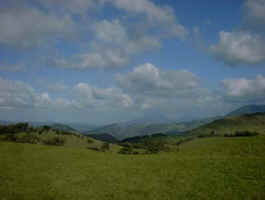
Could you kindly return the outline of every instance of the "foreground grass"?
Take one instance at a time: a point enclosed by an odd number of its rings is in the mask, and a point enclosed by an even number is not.
[[[194,140],[184,144],[178,152],[162,153],[155,155],[137,155],[133,156],[110,153],[95,152],[85,149],[24,144],[0,142],[0,200],[33,199],[45,200],[60,199],[84,199],[103,200],[107,199],[124,200],[145,200],[206,199],[261,200],[265,199],[265,136],[234,138],[206,138]]]

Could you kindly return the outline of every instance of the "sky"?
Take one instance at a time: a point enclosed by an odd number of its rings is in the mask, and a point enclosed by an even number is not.
[[[182,121],[223,115],[241,106],[252,104],[265,104],[265,0],[177,0],[50,0],[0,0],[0,120],[29,121],[81,122],[91,124],[104,124],[158,116],[171,120]]]

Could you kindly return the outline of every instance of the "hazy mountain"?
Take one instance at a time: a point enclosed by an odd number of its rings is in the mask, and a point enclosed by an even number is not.
[[[239,116],[245,114],[249,114],[261,112],[265,112],[265,105],[246,105],[248,106],[244,106],[234,111],[230,112],[227,116]]]
[[[169,135],[176,135],[192,129],[196,128],[200,126],[211,122],[216,119],[221,118],[219,117],[215,117],[213,118],[209,118],[200,120],[196,120],[188,122],[184,122],[174,123],[170,122],[166,123],[157,123],[151,122],[147,120],[135,120],[127,122],[117,123],[112,124],[96,128],[97,129],[90,130],[83,133],[87,134],[103,134],[107,133],[121,140],[127,138],[129,138],[139,136],[156,134],[157,133],[161,133]]]
[[[55,129],[63,131],[72,132],[76,132],[78,131],[74,129],[68,125],[64,124],[56,123],[55,124],[51,124],[50,126]]]
[[[92,125],[83,123],[67,123],[67,124],[76,130],[82,133],[90,130],[97,129],[95,128],[100,127],[96,125]]]

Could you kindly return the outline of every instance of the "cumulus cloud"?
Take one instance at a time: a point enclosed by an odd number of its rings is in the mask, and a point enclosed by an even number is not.
[[[108,115],[110,120],[122,120],[121,116],[128,118],[133,115],[144,115],[152,113],[162,114],[170,117],[174,119],[179,118],[183,119],[188,116],[193,117],[201,117],[200,111],[204,111],[205,115],[218,111],[222,111],[223,105],[218,96],[214,94],[206,88],[201,87],[199,78],[191,72],[183,70],[163,70],[150,63],[145,64],[135,67],[133,71],[117,75],[116,81],[116,85],[104,88],[91,85],[85,82],[80,82],[72,86],[67,86],[56,83],[54,83],[54,87],[60,87],[54,92],[46,87],[50,94],[42,89],[46,89],[39,86],[38,90],[22,82],[5,80],[0,79],[0,109],[7,108],[17,109],[35,110],[40,114],[44,112],[49,113],[59,109],[63,113],[73,112],[78,116],[86,113],[95,114],[97,119],[102,115]],[[64,91],[67,87],[67,93]]]
[[[226,63],[231,64],[229,65],[246,64],[256,64],[263,63],[265,60],[265,42],[264,38],[256,34],[254,34],[247,32],[227,32],[221,31],[219,34],[220,40],[218,44],[217,45],[213,45],[209,48],[215,55],[218,59],[222,60]]]
[[[104,20],[100,21],[93,24],[90,29],[93,34],[95,38],[91,44],[89,50],[85,52],[75,55],[71,58],[53,58],[52,62],[55,66],[67,68],[77,69],[100,68],[115,68],[124,67],[128,65],[131,56],[138,54],[142,52],[160,48],[160,42],[157,38],[147,35],[142,35],[133,39],[126,27],[117,19],[112,21]]]
[[[19,81],[14,81],[0,78],[0,109],[24,110],[35,109],[56,109],[61,108],[61,107],[66,105],[69,101],[65,99],[63,101],[62,98],[51,98],[51,96],[46,92],[39,92],[31,86],[23,82]],[[69,103],[68,103],[69,106],[71,104]]]
[[[15,82],[7,80],[0,78],[0,107],[3,108],[22,108],[31,107],[33,104],[35,96],[32,88],[22,82]]]
[[[136,91],[140,94],[149,94],[157,96],[166,96],[177,95],[181,91],[189,90],[195,88],[199,87],[199,80],[197,76],[190,72],[183,70],[178,71],[176,70],[165,71],[161,70],[150,63],[146,63],[137,67],[131,72],[126,75],[119,75],[117,78],[120,87],[127,91],[135,93]]]
[[[239,30],[230,32],[224,31],[219,31],[219,41],[217,44],[210,46],[210,51],[214,57],[225,62],[226,64],[230,65],[234,65],[245,64],[250,65],[263,64],[265,61],[265,39],[264,35],[265,31],[265,0],[246,0],[243,5],[244,10],[243,15],[242,24],[237,29]]]
[[[29,52],[37,46],[41,52],[44,47],[56,49],[55,57],[48,56],[50,52],[46,53],[49,58],[48,63],[58,67],[77,69],[104,68],[113,68],[127,66],[131,58],[146,51],[152,51],[161,47],[161,44],[165,38],[171,38],[184,39],[188,34],[187,29],[177,21],[174,10],[168,6],[159,5],[149,0],[137,0],[133,1],[123,0],[79,0],[75,1],[65,0],[51,1],[53,0],[38,0],[34,2],[30,0],[11,0],[1,5],[0,12],[0,47],[4,45],[13,48],[26,48]],[[110,19],[102,19],[99,17],[105,6],[109,9],[118,9],[123,13],[122,17],[117,15]],[[64,50],[57,46],[63,45],[67,42],[72,44],[80,51],[76,52],[74,51],[69,55],[64,55]]]
[[[103,49],[103,47],[100,47],[95,50],[89,51],[85,53],[77,55],[75,55],[71,58],[69,59],[65,58],[61,58],[55,57],[51,58],[50,57],[48,62],[58,67],[62,67],[65,68],[82,70],[92,68],[115,68],[124,67],[128,65],[129,59],[128,55],[125,54],[119,50],[113,49],[114,50],[108,49]],[[99,50],[102,48],[102,51]]]
[[[187,29],[182,25],[178,23],[177,22],[173,9],[168,6],[158,6],[151,1],[149,0],[133,0],[135,1],[127,0],[104,0],[107,2],[111,3],[117,7],[135,15],[146,15],[148,22],[152,24],[150,25],[155,25],[159,24],[159,26],[163,25],[165,29],[168,34],[175,36],[182,39],[186,37],[188,33]]]
[[[50,10],[54,10],[58,12],[58,10],[62,12],[69,12],[75,14],[83,14],[92,8],[95,9],[97,3],[101,3],[100,2],[99,0],[60,0],[53,1],[55,0],[37,0],[43,7]]]
[[[162,70],[158,68],[150,63],[146,63],[135,68],[133,71],[126,74],[121,74],[117,76],[117,83],[124,93],[129,94],[133,99],[135,108],[144,112],[148,112],[163,113],[167,115],[171,114],[184,117],[186,112],[189,112],[190,116],[198,114],[200,109],[205,109],[205,113],[209,113],[209,110],[215,110],[219,108],[218,97],[207,89],[200,86],[200,81],[198,77],[191,72],[184,70]],[[215,108],[211,107],[214,103]]]
[[[97,109],[104,110],[108,110],[116,108],[125,108],[129,107],[133,105],[133,101],[129,95],[122,93],[122,91],[118,88],[99,88],[93,87],[89,85],[86,83],[79,83],[74,87],[74,91],[77,98],[76,99],[77,104],[81,107],[95,108]]]
[[[252,103],[263,102],[265,101],[265,78],[263,75],[259,75],[254,79],[248,79],[244,78],[238,79],[227,79],[223,81],[223,85],[226,90],[226,94],[229,99],[230,100],[242,102]]]

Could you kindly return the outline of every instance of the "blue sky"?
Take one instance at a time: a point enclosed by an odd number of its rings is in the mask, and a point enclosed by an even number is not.
[[[243,105],[265,103],[265,0],[238,0],[228,1],[207,0],[197,1],[187,0],[183,1],[167,0],[65,0],[58,1],[48,0],[11,0],[1,2],[0,7],[0,120],[77,122],[103,124],[140,118],[152,115],[163,116],[172,120],[188,120],[224,114]]]

